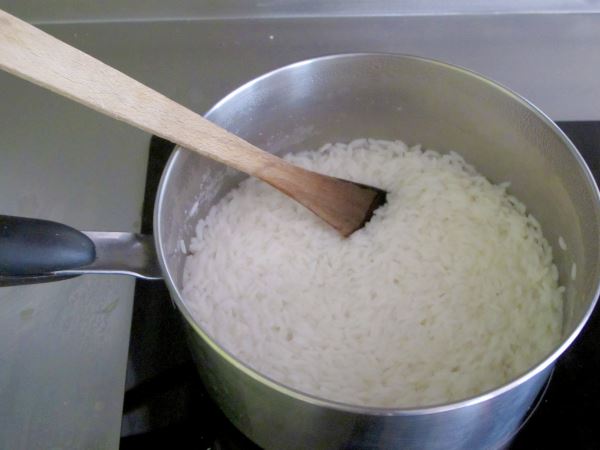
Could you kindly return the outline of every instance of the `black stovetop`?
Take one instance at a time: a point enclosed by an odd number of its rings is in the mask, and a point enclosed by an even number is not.
[[[121,444],[121,450],[157,448],[232,450],[258,448],[242,435],[224,416],[208,397],[197,375],[186,346],[181,319],[169,299],[168,292],[163,282],[138,281],[136,285],[128,367],[128,388],[125,395]],[[545,395],[509,448],[517,450],[527,450],[552,448],[591,449],[600,448],[600,430],[597,424],[600,412],[600,314],[597,308],[581,335],[570,348],[558,361]],[[558,124],[573,141],[587,162],[595,177],[600,183],[600,122],[559,122]],[[152,233],[152,209],[159,177],[174,145],[157,137],[151,141],[142,229],[144,233]]]

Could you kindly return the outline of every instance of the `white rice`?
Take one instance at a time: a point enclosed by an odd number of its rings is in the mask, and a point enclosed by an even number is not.
[[[558,241],[560,249],[564,251],[568,250],[567,249],[567,246],[565,241],[563,237],[561,236],[560,235]]]
[[[244,180],[199,222],[184,270],[184,296],[195,319],[218,343],[248,365],[278,382],[315,396],[351,404],[384,407],[426,406],[464,399],[500,385],[521,374],[548,355],[560,338],[562,315],[562,290],[557,286],[558,272],[552,261],[552,249],[542,235],[539,224],[519,201],[506,193],[508,184],[493,185],[455,153],[443,154],[395,142],[362,139],[348,144],[328,145],[317,152],[288,155],[286,159],[309,169],[386,189],[389,201],[364,228],[345,240],[307,210],[265,184],[253,179]]]

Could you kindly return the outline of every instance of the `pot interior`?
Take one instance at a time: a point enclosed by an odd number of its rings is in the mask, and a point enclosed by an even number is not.
[[[552,246],[561,284],[566,287],[562,350],[575,336],[589,315],[597,294],[600,271],[600,212],[597,188],[582,159],[569,141],[552,122],[526,102],[507,90],[473,73],[441,63],[407,56],[360,54],[321,58],[288,66],[249,83],[225,98],[207,114],[207,118],[263,149],[278,154],[318,148],[325,143],[367,137],[393,140],[400,139],[410,145],[418,143],[441,152],[455,150],[493,182],[511,181],[510,192],[526,204],[529,211],[540,221],[545,236]],[[160,258],[178,305],[188,320],[192,320],[180,295],[185,252],[195,232],[195,224],[222,197],[246,176],[220,164],[178,148],[172,157],[163,176],[157,202],[155,229]],[[560,237],[564,238],[568,250],[562,250],[558,243]],[[574,265],[576,276],[571,277]]]

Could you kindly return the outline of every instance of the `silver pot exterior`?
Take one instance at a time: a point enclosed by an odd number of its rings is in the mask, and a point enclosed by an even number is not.
[[[523,201],[542,225],[545,236],[553,246],[561,282],[566,288],[562,341],[546,358],[521,376],[495,390],[458,403],[413,409],[372,409],[334,403],[295,392],[255,372],[236,359],[196,325],[181,295],[181,281],[185,252],[194,233],[195,223],[228,191],[244,178],[241,174],[179,148],[170,159],[161,181],[155,211],[155,237],[158,255],[171,295],[188,325],[190,345],[203,380],[215,401],[239,429],[261,446],[270,449],[372,448],[449,449],[484,449],[500,447],[513,435],[547,378],[557,357],[571,344],[589,317],[597,298],[600,275],[600,211],[598,190],[580,155],[563,133],[541,112],[514,93],[478,75],[457,67],[416,57],[380,54],[355,54],[319,58],[285,67],[251,82],[226,97],[207,114],[208,118],[260,147],[277,154],[317,148],[326,143],[366,137],[403,140],[408,144],[420,144],[441,151],[456,150],[493,182],[511,181],[510,191]],[[559,236],[569,244],[567,252],[557,249]],[[577,279],[571,279],[571,268],[576,264]]]

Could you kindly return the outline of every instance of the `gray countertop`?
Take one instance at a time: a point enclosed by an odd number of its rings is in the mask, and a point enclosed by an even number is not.
[[[325,54],[364,51],[402,52],[427,56],[466,66],[493,78],[529,98],[556,120],[600,120],[600,14],[504,14],[395,17],[273,18],[77,23],[43,25],[48,32],[77,46],[195,110],[202,111],[238,85],[266,71],[294,61]],[[0,448],[21,449],[55,448],[68,449],[105,449],[118,447],[132,303],[133,279],[93,276],[44,285],[0,289]],[[87,230],[139,230],[149,136],[0,72],[0,141],[3,149],[0,171],[0,213],[47,218]]]

